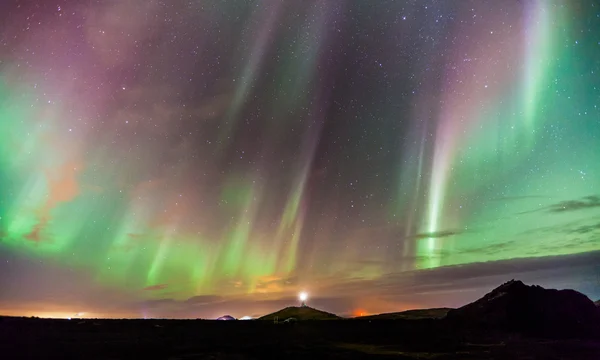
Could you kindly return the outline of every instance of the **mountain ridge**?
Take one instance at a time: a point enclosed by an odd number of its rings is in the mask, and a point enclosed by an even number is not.
[[[563,336],[577,336],[600,332],[600,312],[592,300],[583,294],[573,290],[564,290],[548,289],[535,285],[527,285],[517,280],[511,280],[494,289],[481,298],[460,308],[449,311],[446,319],[462,326],[471,326],[513,331],[536,335]]]
[[[300,321],[307,320],[337,320],[342,318],[334,314],[313,308],[306,306],[302,306],[298,307],[294,306],[291,306],[263,316],[257,319],[260,320],[269,320],[273,321],[277,318],[279,321],[283,321],[287,319],[293,318]]]
[[[428,309],[417,309],[409,310],[398,312],[386,313],[362,316],[353,318],[359,320],[411,320],[434,319],[441,319],[445,317],[449,311],[454,310],[451,308],[430,308]]]

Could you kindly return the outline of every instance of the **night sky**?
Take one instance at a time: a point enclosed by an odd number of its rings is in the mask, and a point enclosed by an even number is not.
[[[296,293],[307,290],[310,305],[343,315],[397,311],[411,308],[464,305],[512,277],[549,287],[573,288],[600,299],[600,4],[593,1],[529,0],[392,1],[388,0],[130,0],[32,1],[2,0],[0,6],[0,313],[16,316],[179,317],[253,316],[297,304]]]

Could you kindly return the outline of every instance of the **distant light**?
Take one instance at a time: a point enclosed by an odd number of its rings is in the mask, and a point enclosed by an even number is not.
[[[71,317],[66,318],[69,320],[71,320]]]
[[[250,316],[243,316],[243,317],[238,320],[250,320],[254,319]]]
[[[300,301],[305,302],[307,300],[308,296],[309,295],[305,292],[301,292],[299,295],[299,297]]]

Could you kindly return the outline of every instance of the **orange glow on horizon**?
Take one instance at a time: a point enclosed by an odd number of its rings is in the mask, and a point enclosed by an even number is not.
[[[0,316],[17,317],[34,317],[44,319],[132,319],[143,318],[139,314],[131,313],[111,313],[99,312],[77,311],[70,311],[62,309],[60,307],[53,310],[38,310],[12,309],[0,308]]]
[[[356,309],[352,312],[352,316],[355,317],[367,316],[371,314],[367,311],[363,309]]]

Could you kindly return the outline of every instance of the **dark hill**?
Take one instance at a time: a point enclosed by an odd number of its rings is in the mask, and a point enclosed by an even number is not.
[[[600,326],[600,313],[592,301],[584,295],[574,290],[563,290],[545,289],[539,286],[529,286],[519,281],[512,280],[495,289],[480,299],[461,308],[449,311],[446,320],[458,325],[473,327],[521,332],[531,335],[552,337],[559,336],[585,336],[597,334]]]
[[[258,320],[268,320],[273,321],[277,316],[279,321],[283,321],[290,318],[293,318],[300,321],[303,320],[331,320],[342,319],[334,314],[329,313],[306,306],[301,307],[288,307],[273,313],[264,316],[259,318]]]
[[[599,300],[594,303],[597,307],[600,307],[600,300]]]
[[[434,308],[430,309],[422,309],[403,311],[404,312],[388,313],[365,316],[354,318],[361,320],[411,320],[434,319],[439,319],[444,318],[451,309],[449,308]]]

